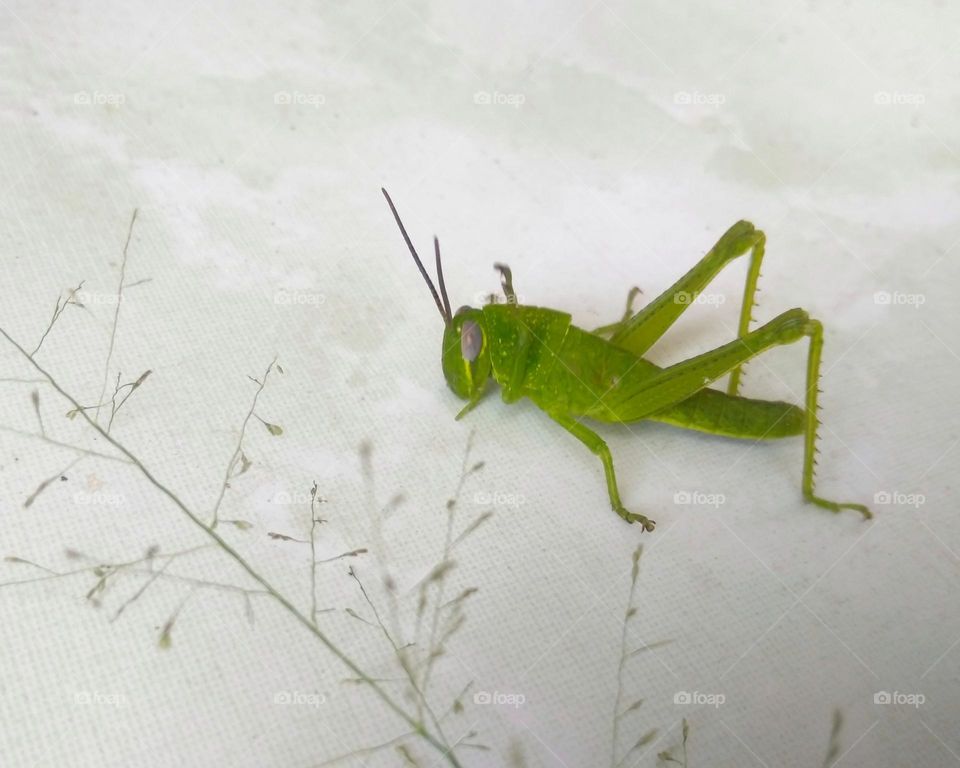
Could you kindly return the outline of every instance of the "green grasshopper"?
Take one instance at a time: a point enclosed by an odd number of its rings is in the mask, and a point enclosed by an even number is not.
[[[814,494],[819,372],[823,339],[823,325],[800,308],[790,309],[753,331],[749,329],[766,236],[747,221],[736,222],[691,270],[649,305],[634,313],[632,306],[639,289],[630,290],[622,320],[588,332],[571,324],[571,314],[547,308],[518,304],[509,267],[498,263],[506,304],[492,302],[479,309],[465,305],[452,314],[444,282],[438,238],[434,239],[439,294],[423,265],[388,193],[382,190],[402,235],[439,309],[445,323],[441,365],[449,388],[468,404],[455,417],[460,419],[482,400],[491,377],[499,384],[503,401],[510,404],[525,396],[597,455],[603,464],[611,508],[629,523],[639,522],[645,531],[653,531],[655,522],[643,515],[629,512],[621,503],[610,449],[599,435],[580,421],[584,418],[610,423],[629,423],[648,419],[715,435],[759,441],[804,435],[802,491],[805,500],[830,511],[855,510],[870,519],[870,510],[862,504],[833,502]],[[749,252],[750,257],[736,341],[662,369],[643,357],[726,264]],[[743,363],[771,347],[792,343],[809,337],[805,407],[738,396]],[[727,392],[707,386],[729,372]]]

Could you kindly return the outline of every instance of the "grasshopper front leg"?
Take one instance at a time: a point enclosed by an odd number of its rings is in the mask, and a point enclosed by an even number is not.
[[[548,412],[550,417],[583,443],[596,455],[600,458],[603,465],[610,502],[614,511],[629,523],[639,522],[645,531],[653,531],[656,523],[642,514],[632,513],[625,509],[621,501],[617,485],[611,452],[605,441],[594,431],[567,415],[562,413]]]
[[[512,271],[508,265],[499,262],[494,264],[494,268],[501,273],[501,284],[508,304],[516,305],[518,303],[516,294],[513,287],[512,278]]]

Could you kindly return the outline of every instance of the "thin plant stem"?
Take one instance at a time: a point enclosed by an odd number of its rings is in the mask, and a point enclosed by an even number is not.
[[[623,623],[621,638],[620,656],[617,674],[617,691],[614,703],[613,716],[613,726],[611,752],[611,768],[615,768],[618,764],[616,757],[619,734],[619,723],[622,715],[620,711],[623,691],[623,673],[626,661],[628,657],[627,644],[628,624],[635,611],[634,600],[637,582],[639,563],[643,548],[641,543],[633,554],[633,566],[631,576],[631,584],[628,601]]]
[[[242,424],[238,441],[226,469],[224,478],[212,514],[212,520],[209,526],[211,530],[217,527],[219,510],[226,492],[233,469],[242,451],[242,446],[247,426],[254,413],[258,399],[265,386],[267,378],[276,363],[276,357],[274,357],[265,372],[261,380],[257,382],[258,386],[247,414]]]
[[[29,508],[40,494],[44,491],[53,483],[62,477],[68,471],[85,458],[84,454],[76,457],[68,464],[64,468],[43,480],[23,504],[24,508]]]
[[[441,566],[448,564],[453,538],[453,528],[456,508],[464,484],[468,475],[467,467],[474,433],[472,431],[468,438],[467,446],[464,456],[459,481],[454,495],[448,503],[448,513],[446,533]],[[435,658],[434,647],[438,626],[440,611],[445,591],[446,577],[440,580],[435,602],[427,651],[428,655],[420,688],[425,696],[427,691]]]
[[[310,617],[315,625],[317,621],[317,593],[316,574],[317,566],[315,533],[317,525],[322,521],[318,519],[316,512],[318,486],[315,481],[311,490],[311,495],[310,512],[311,516],[310,539],[311,561],[311,610]]]
[[[127,459],[114,455],[100,452],[56,440],[47,436],[3,425],[0,425],[0,431],[34,439],[40,440],[54,446],[74,451],[82,454],[85,456],[92,456],[112,461],[116,461],[124,463],[130,463]]]
[[[460,764],[451,747],[429,732],[423,723],[409,714],[400,704],[368,675],[316,625],[219,534],[214,529],[214,524],[207,524],[179,498],[177,494],[157,478],[126,446],[111,435],[81,408],[80,414],[101,437],[127,458],[148,481],[172,502],[187,519],[203,532],[232,559],[279,604],[314,636],[338,659],[358,677],[364,681],[384,703],[389,708],[435,749],[439,752],[450,765],[460,768]],[[64,390],[57,380],[30,355],[4,328],[0,327],[0,333],[30,364],[34,369],[48,380],[51,386],[75,408],[81,407],[74,397]]]
[[[357,583],[365,600],[373,612],[378,626],[391,646],[413,690],[417,694],[418,712],[418,717],[422,719],[422,712],[426,711],[438,733],[446,742],[446,737],[442,729],[441,720],[430,705],[417,682],[416,672],[411,666],[404,648],[398,645],[391,635],[383,621],[380,614],[355,571],[351,568],[348,573]]]
[[[32,356],[38,353],[42,345],[53,328],[60,316],[69,304],[76,304],[73,297],[83,287],[83,280],[75,288],[69,289],[67,297],[61,306],[61,297],[58,296],[54,311],[50,321],[47,327],[33,351],[29,354]]]
[[[128,250],[132,235],[133,229],[139,210],[135,208],[131,218],[125,243],[123,249],[119,280],[117,291],[117,300],[115,305],[108,351],[105,364],[102,387],[98,402],[102,402],[106,391],[110,368],[115,344],[120,308],[122,301]],[[94,419],[98,420],[101,406],[98,404]]]

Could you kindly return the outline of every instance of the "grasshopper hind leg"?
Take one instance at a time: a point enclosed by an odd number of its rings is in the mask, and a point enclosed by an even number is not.
[[[597,329],[593,333],[600,335],[610,335],[611,342],[637,355],[641,356],[656,343],[686,310],[695,302],[697,297],[725,266],[749,252],[750,258],[738,325],[738,335],[741,339],[749,333],[760,271],[765,251],[766,235],[747,221],[739,221],[731,227],[695,266],[655,300],[634,314],[631,306],[639,289],[633,289],[628,296],[627,311],[620,321]],[[743,366],[739,365],[731,370],[727,394],[738,395]]]
[[[803,414],[804,454],[802,478],[802,492],[806,501],[835,512],[847,509],[856,511],[868,518],[872,516],[868,508],[863,504],[833,502],[815,494],[814,483],[818,412],[818,384],[823,335],[822,324],[800,309],[793,309],[783,313],[756,330],[719,348],[637,379],[621,390],[608,393],[601,404],[587,416],[608,421],[607,412],[623,422],[636,421],[653,417],[665,409],[694,395],[715,380],[742,365],[753,357],[773,347],[793,343],[807,337],[810,343],[807,361],[805,405]]]
[[[804,461],[802,479],[802,490],[804,498],[809,502],[826,509],[837,512],[847,509],[860,512],[865,519],[870,519],[872,514],[867,506],[857,503],[840,503],[828,500],[816,495],[814,491],[814,482],[815,468],[817,464],[816,455],[819,451],[816,447],[817,429],[820,423],[818,416],[819,370],[823,339],[823,326],[818,320],[809,319],[804,332],[810,338],[807,367],[805,414],[806,419]]]

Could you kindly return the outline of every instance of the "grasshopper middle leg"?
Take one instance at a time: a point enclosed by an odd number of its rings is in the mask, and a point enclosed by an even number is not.
[[[643,292],[638,286],[633,286],[628,293],[625,310],[620,321],[595,328],[591,333],[602,336],[614,333],[626,324],[634,314],[633,305],[637,295]]]
[[[645,531],[653,531],[656,522],[641,514],[632,513],[625,509],[620,498],[611,453],[605,441],[593,430],[568,415],[560,413],[549,413],[552,418],[583,443],[596,455],[600,458],[603,465],[610,502],[614,511],[629,523],[639,522]]]

